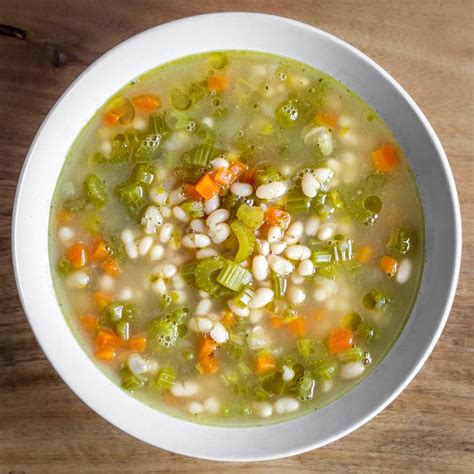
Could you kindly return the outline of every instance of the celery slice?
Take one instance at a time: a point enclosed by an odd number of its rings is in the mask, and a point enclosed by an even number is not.
[[[237,307],[241,308],[245,308],[253,297],[254,293],[251,288],[247,287],[244,287],[232,300],[232,301]]]
[[[255,182],[257,186],[264,184],[270,183],[274,181],[281,181],[283,178],[280,172],[275,168],[271,166],[265,166],[265,167],[258,169],[255,175]]]
[[[251,272],[237,263],[227,260],[217,278],[217,281],[227,288],[236,291],[240,290],[242,286],[248,284],[252,279]]]
[[[195,282],[197,287],[207,292],[211,296],[215,298],[222,296],[225,292],[225,288],[222,287],[217,280],[217,272],[222,270],[226,262],[226,260],[222,257],[218,256],[208,258],[201,261],[196,265],[195,276]]]
[[[160,389],[169,389],[173,386],[176,379],[176,375],[174,369],[170,367],[163,367],[159,373],[157,378],[154,384]]]
[[[141,388],[145,385],[146,379],[140,376],[134,375],[128,368],[124,368],[121,372],[121,386],[125,389],[132,392]]]
[[[240,220],[239,221],[251,228],[256,228],[260,226],[263,222],[264,218],[264,211],[260,207],[250,206],[244,203],[240,205],[237,211],[236,217]]]
[[[276,298],[280,298],[284,296],[286,292],[287,288],[287,278],[282,275],[277,274],[273,274],[272,277],[272,285],[274,293]]]
[[[105,186],[103,182],[97,175],[91,174],[85,179],[84,184],[84,193],[88,201],[89,201],[99,208],[103,207],[107,203],[108,197],[107,192]]]
[[[235,220],[229,225],[237,238],[239,246],[238,251],[235,257],[235,262],[239,263],[247,259],[251,255],[254,250],[256,241],[255,235],[253,229],[238,221],[239,220]]]

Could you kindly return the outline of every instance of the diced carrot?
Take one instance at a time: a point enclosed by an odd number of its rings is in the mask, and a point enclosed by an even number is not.
[[[274,207],[268,207],[264,215],[264,221],[267,225],[272,226],[278,226],[285,230],[288,226],[291,218],[289,213],[281,209]]]
[[[337,117],[331,114],[318,114],[317,117],[317,121],[322,124],[326,125],[331,128],[335,128],[337,123]]]
[[[110,127],[115,126],[119,123],[120,115],[114,112],[109,111],[104,114],[103,119],[104,124]]]
[[[274,315],[270,317],[271,326],[274,328],[280,328],[284,325],[282,316]]]
[[[87,248],[84,244],[80,243],[74,243],[67,251],[67,256],[70,262],[75,269],[80,268],[87,264],[88,257],[88,252]]]
[[[129,341],[129,349],[135,352],[141,352],[145,351],[146,347],[147,341],[146,337],[142,336],[138,336],[131,338]]]
[[[316,309],[312,314],[313,319],[319,321],[325,318],[325,314],[323,310],[319,309]]]
[[[219,363],[217,359],[212,355],[209,355],[209,356],[199,359],[199,363],[204,373],[208,374],[212,374],[216,372],[217,371],[219,367]]]
[[[273,357],[269,354],[265,353],[264,354],[260,354],[256,357],[255,364],[255,372],[260,375],[272,371],[275,367],[275,361]]]
[[[197,351],[197,355],[198,359],[205,358],[209,356],[214,353],[217,349],[217,344],[211,337],[206,335],[200,341],[198,345]]]
[[[60,209],[58,212],[57,219],[58,217],[58,222],[63,225],[64,225],[70,222],[72,218],[72,215],[65,210],[64,209]]]
[[[221,75],[213,75],[208,77],[207,82],[207,87],[209,91],[217,92],[221,92],[223,91],[227,88],[228,84],[228,80],[225,76]]]
[[[390,277],[392,277],[396,275],[398,268],[398,262],[395,258],[388,256],[383,256],[380,261],[379,265],[381,270],[385,273]]]
[[[112,302],[112,297],[102,292],[96,292],[94,293],[93,294],[93,298],[95,302],[99,309],[102,309]]]
[[[385,173],[393,169],[397,166],[399,161],[396,150],[395,146],[391,144],[386,144],[381,147],[373,152],[372,153],[372,157],[373,163],[378,173]]]
[[[169,390],[164,393],[164,397],[163,398],[165,403],[169,405],[174,405],[178,402],[178,398],[176,397],[175,397]]]
[[[219,168],[216,172],[213,178],[215,182],[221,186],[227,187],[231,185],[234,181],[235,180],[235,176],[233,172],[228,168]]]
[[[115,348],[119,348],[124,345],[121,339],[109,330],[102,329],[97,332],[95,340],[96,347],[99,349],[103,347],[108,346]]]
[[[97,319],[95,316],[89,315],[84,315],[79,318],[79,320],[81,325],[86,331],[91,333],[95,331],[97,327]]]
[[[200,200],[203,198],[202,197],[196,189],[196,186],[190,183],[185,183],[183,187],[183,190],[185,195],[188,199],[195,200]]]
[[[333,353],[337,353],[351,348],[353,339],[353,333],[349,329],[339,328],[331,332],[329,336],[328,343],[328,348],[329,352]]]
[[[105,261],[104,261],[102,265],[103,270],[109,275],[116,278],[122,275],[122,272],[117,262],[113,259],[109,259]]]
[[[155,95],[151,94],[145,94],[143,95],[137,95],[132,98],[132,103],[136,109],[145,112],[152,112],[156,110],[160,106],[160,102],[159,98]]]
[[[305,336],[306,332],[306,323],[304,319],[305,318],[299,317],[286,324],[285,327],[289,330],[291,334],[298,338],[301,338]]]
[[[114,359],[116,355],[116,350],[114,347],[108,346],[104,346],[100,348],[95,352],[95,357],[100,360],[109,361]]]
[[[90,248],[90,256],[91,260],[96,261],[101,261],[107,258],[109,254],[108,253],[107,248],[105,243],[100,237],[96,237],[93,242]]]
[[[369,246],[364,246],[360,248],[356,254],[356,260],[363,264],[367,263],[372,259],[373,253],[373,249]]]
[[[220,188],[208,174],[206,174],[196,183],[196,191],[206,200],[208,200],[214,196],[219,192]]]
[[[222,325],[227,329],[231,328],[235,322],[234,316],[232,312],[230,310],[226,310],[225,309],[224,314],[221,320]]]

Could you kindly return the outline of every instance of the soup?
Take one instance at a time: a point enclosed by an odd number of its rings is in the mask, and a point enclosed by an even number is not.
[[[423,262],[423,216],[414,178],[395,137],[372,109],[336,80],[298,61],[256,52],[225,51],[190,56],[157,68],[131,82],[105,104],[88,123],[72,147],[57,184],[51,212],[50,258],[58,300],[68,321],[87,353],[112,380],[138,399],[172,415],[205,423],[250,425],[279,421],[322,407],[360,382],[382,359],[405,324],[417,292]]]

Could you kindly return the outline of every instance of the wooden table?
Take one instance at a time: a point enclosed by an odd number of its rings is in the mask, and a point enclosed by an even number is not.
[[[472,472],[474,463],[473,448],[473,296],[469,289],[474,279],[473,190],[473,1],[316,1],[268,2],[264,0],[227,2],[223,0],[179,1],[0,0],[0,22],[8,26],[0,28],[0,204],[0,471],[33,473],[190,471],[197,472],[223,471],[262,472],[356,472],[407,471]],[[405,87],[424,111],[438,133],[448,155],[457,183],[463,215],[464,237],[464,258],[458,291],[448,324],[430,359],[411,385],[380,415],[357,431],[325,448],[289,459],[251,465],[215,463],[191,459],[155,449],[119,431],[86,407],[58,377],[42,353],[28,325],[17,296],[10,257],[10,222],[15,188],[25,155],[35,133],[50,108],[74,78],[101,54],[132,35],[158,24],[182,17],[206,12],[227,10],[268,12],[301,20],[341,37],[376,60]]]

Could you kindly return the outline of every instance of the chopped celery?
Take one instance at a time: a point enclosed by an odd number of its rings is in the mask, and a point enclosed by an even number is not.
[[[311,256],[311,260],[315,266],[327,264],[331,263],[332,259],[332,256],[330,252],[326,250],[316,250],[312,252]]]
[[[255,174],[255,182],[257,186],[264,184],[270,183],[274,181],[281,181],[283,178],[280,172],[275,168],[271,166],[266,166],[257,170]]]
[[[297,350],[298,352],[301,356],[306,358],[310,356],[312,352],[312,343],[310,339],[301,339],[296,341]]]
[[[180,207],[189,215],[191,219],[195,219],[200,218],[204,216],[204,206],[202,201],[197,201],[189,200],[182,203]]]
[[[159,149],[163,139],[160,134],[150,134],[143,138],[138,145],[135,151],[134,156],[135,161],[152,161],[158,158]]]
[[[134,183],[126,183],[116,188],[116,192],[121,202],[127,210],[129,214],[133,217],[139,217],[140,212],[145,206],[147,202],[144,191],[143,187]]]
[[[202,290],[207,292],[211,296],[215,298],[221,296],[225,290],[219,283],[217,280],[217,275],[225,265],[226,261],[223,257],[218,256],[216,257],[212,257],[202,260],[196,265],[195,276],[195,282],[197,287]]]
[[[314,370],[314,374],[317,378],[321,378],[325,380],[331,380],[335,375],[337,371],[337,363],[333,361],[328,361],[320,363]]]
[[[279,124],[283,127],[289,127],[295,125],[298,119],[299,115],[299,111],[296,105],[295,101],[290,99],[290,100],[280,103],[277,108],[276,113],[276,117]]]
[[[195,273],[197,265],[197,263],[193,262],[195,263],[188,263],[183,265],[180,270],[180,273],[182,277],[187,284],[195,286],[196,282],[195,277]]]
[[[69,198],[64,201],[63,206],[66,211],[72,213],[77,213],[81,211],[86,207],[87,203],[87,201],[85,197],[81,196],[74,198]]]
[[[239,291],[241,287],[249,283],[252,279],[252,275],[248,270],[237,263],[233,262],[229,260],[226,260],[222,269],[217,278],[217,281],[225,287],[234,291]]]
[[[120,338],[125,341],[129,340],[130,334],[130,323],[127,321],[120,321],[115,324],[115,331]]]
[[[171,305],[172,301],[173,301],[171,296],[167,293],[165,293],[161,295],[160,302],[160,307],[161,309],[165,309]]]
[[[239,220],[241,222],[249,227],[254,229],[258,227],[263,223],[264,217],[264,211],[259,207],[250,206],[244,203],[238,208],[236,216]]]
[[[192,101],[190,97],[179,89],[175,88],[170,91],[170,99],[172,106],[178,110],[185,110],[189,109],[192,104]]]
[[[259,388],[256,389],[254,395],[256,400],[259,401],[264,401],[269,399],[270,397],[270,393],[259,387]]]
[[[148,128],[147,130],[150,135],[160,135],[162,143],[168,135],[170,130],[165,117],[163,114],[158,114],[157,113],[149,115]]]
[[[315,380],[308,374],[305,374],[298,382],[298,392],[300,400],[312,400],[314,395],[316,384]]]
[[[97,207],[100,208],[104,206],[107,202],[108,197],[105,186],[102,180],[96,175],[91,174],[84,180],[84,193],[87,199]]]
[[[293,187],[288,192],[286,196],[285,209],[289,212],[294,214],[307,213],[309,210],[311,203],[311,199],[306,196],[302,193],[300,189]]]
[[[194,148],[191,152],[184,155],[183,160],[184,164],[188,166],[206,168],[211,160],[215,156],[216,152],[214,145],[208,143],[204,143]]]
[[[144,163],[139,163],[134,170],[133,179],[134,183],[141,186],[145,188],[151,185],[155,178],[155,172],[154,168],[150,164]]]
[[[126,321],[130,321],[137,317],[137,311],[133,305],[129,303],[113,302],[106,306],[105,311],[108,317],[111,322]]]
[[[173,312],[170,318],[178,324],[182,324],[187,318],[189,314],[189,312],[188,308],[183,306],[183,307],[176,308]]]
[[[196,183],[206,170],[206,168],[195,168],[183,167],[175,168],[174,173],[178,181],[185,183]]]
[[[343,363],[352,362],[359,362],[363,360],[367,357],[367,353],[360,348],[358,347],[353,347],[349,349],[338,353],[337,355],[339,360]]]
[[[170,367],[163,367],[160,371],[156,380],[155,385],[160,389],[169,389],[173,386],[176,379],[176,375],[174,369]]]
[[[332,279],[335,277],[336,271],[335,267],[333,263],[329,263],[331,264],[327,264],[317,267],[316,270],[317,274],[325,278]]]
[[[272,277],[272,286],[275,296],[275,298],[281,298],[285,295],[287,288],[287,278],[282,275],[277,274],[273,274]]]
[[[284,381],[282,377],[282,372],[276,372],[275,374],[266,377],[262,382],[261,386],[264,391],[268,393],[272,393],[278,395],[282,393],[284,388]]]
[[[353,258],[352,245],[352,239],[343,239],[341,240],[333,240],[331,246],[333,251],[334,259],[334,263],[340,263],[348,261]]]
[[[254,292],[248,287],[244,287],[232,300],[232,301],[237,307],[241,308],[245,308],[254,295]]]
[[[138,376],[131,372],[129,368],[124,368],[121,372],[121,386],[128,391],[132,392],[141,388],[145,385],[146,379],[140,376]]]
[[[233,343],[229,345],[230,352],[232,356],[235,360],[240,360],[243,356],[245,352],[245,351],[244,347],[238,344]]]
[[[91,234],[94,235],[99,234],[101,229],[102,220],[102,216],[96,212],[92,212],[85,215],[84,222],[83,224],[85,229]]]
[[[359,313],[353,312],[347,312],[341,319],[341,326],[352,331],[356,331],[361,323],[361,317]]]
[[[389,250],[397,256],[405,255],[411,252],[414,248],[416,244],[416,237],[415,233],[411,230],[404,228],[397,228],[391,230],[390,238],[387,244],[387,249]]]
[[[364,307],[369,310],[380,310],[384,309],[389,304],[390,300],[382,293],[378,291],[374,290],[364,295],[362,302]]]
[[[124,262],[126,256],[124,244],[122,240],[116,236],[112,236],[112,237],[106,240],[106,249],[109,256],[114,258],[117,262],[122,263]]]
[[[157,342],[161,346],[168,348],[173,346],[176,342],[178,337],[178,333],[177,324],[169,318],[165,317],[152,321],[150,328],[150,332],[153,340]]]
[[[235,262],[239,263],[247,259],[252,253],[254,249],[256,241],[255,235],[253,229],[238,221],[239,220],[234,220],[230,225],[233,232],[237,238],[239,246],[238,251],[235,257]]]
[[[73,271],[74,269],[72,265],[67,257],[62,257],[59,261],[57,265],[57,271],[63,275],[67,275]]]
[[[238,365],[238,366],[240,370],[243,375],[248,375],[252,374],[252,372],[250,368],[248,366],[244,361],[241,361]]]
[[[333,190],[329,192],[329,196],[332,204],[336,209],[340,209],[344,207],[344,203],[341,195],[338,190]]]
[[[203,85],[202,81],[201,83],[195,83],[191,84],[188,90],[188,95],[190,98],[193,104],[201,100],[206,94],[206,90],[205,83]]]
[[[228,61],[227,57],[222,53],[220,52],[212,52],[206,60],[207,62],[212,68],[217,69],[222,69],[227,65]]]
[[[378,335],[377,331],[370,323],[366,322],[362,322],[359,326],[357,330],[356,335],[360,337],[364,340],[368,342],[371,342],[376,339]]]

